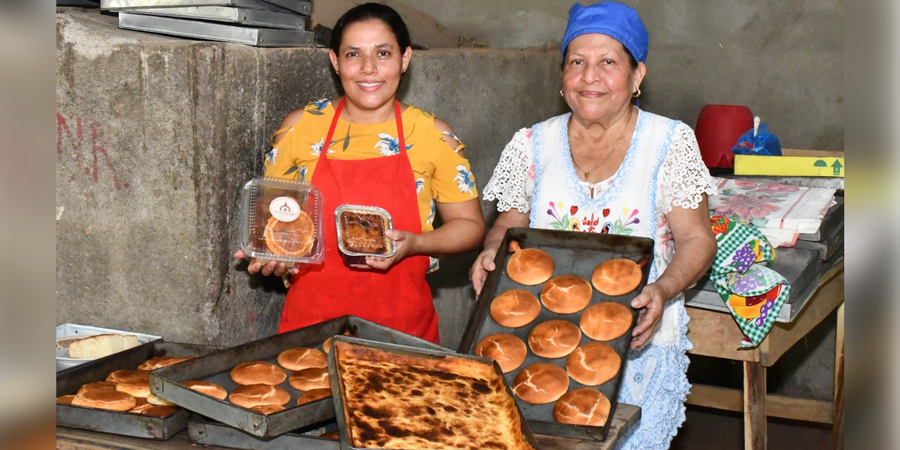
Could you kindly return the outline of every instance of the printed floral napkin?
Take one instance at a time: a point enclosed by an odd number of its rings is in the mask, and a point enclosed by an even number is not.
[[[789,295],[790,285],[781,275],[763,264],[775,260],[774,250],[762,233],[753,226],[711,212],[711,222],[718,246],[718,251],[709,276],[733,317],[745,336],[737,348],[751,348],[757,346],[766,336],[771,329],[782,307]]]
[[[732,220],[737,220],[751,224],[760,230],[767,238],[773,247],[792,246],[799,234],[816,233],[828,209],[835,204],[834,199],[835,189],[800,187],[791,185],[777,184],[749,178],[737,179],[714,178],[719,193],[709,197],[710,211]]]

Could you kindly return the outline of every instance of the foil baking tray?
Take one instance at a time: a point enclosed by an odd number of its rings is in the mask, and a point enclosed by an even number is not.
[[[496,376],[503,382],[507,395],[514,397],[509,385],[504,378],[498,364],[491,359],[470,355],[457,353],[447,349],[439,350],[416,348],[408,346],[376,342],[345,336],[335,336],[332,344],[336,346],[339,342],[362,346],[399,355],[435,359],[458,358],[481,362],[492,367]],[[336,358],[337,351],[331,351],[328,356],[328,367],[333,395],[335,396],[334,407],[340,439],[340,446],[342,450],[368,450],[368,449],[351,446],[349,441],[348,420],[344,397],[344,390],[338,372],[340,362]],[[518,402],[516,401],[523,437],[533,448],[537,449],[534,438],[527,422],[526,422]]]
[[[186,428],[190,412],[184,409],[165,417],[159,417],[62,404],[56,404],[56,422],[58,426],[143,438],[161,440],[168,439]],[[221,347],[153,341],[116,354],[58,372],[57,377],[56,397],[75,394],[83,384],[105,380],[108,374],[116,370],[135,369],[142,363],[155,356],[172,356],[203,355],[220,349]]]
[[[120,10],[137,14],[151,15],[167,17],[193,19],[236,24],[240,25],[284,29],[305,30],[308,17],[290,12],[284,12],[225,6],[193,6],[191,7],[142,8]]]
[[[291,30],[241,26],[228,24],[136,14],[122,11],[119,15],[118,27],[124,29],[147,32],[190,38],[226,42],[261,47],[313,47],[315,43],[315,33],[311,31],[299,30]]]
[[[237,385],[230,377],[230,370],[241,362],[254,361],[264,361],[277,364],[277,357],[282,351],[296,347],[320,347],[327,338],[347,332],[362,338],[436,350],[448,350],[436,344],[374,323],[354,316],[343,316],[332,320],[226,349],[170,367],[165,367],[152,372],[150,381],[151,392],[161,398],[194,412],[261,438],[270,439],[296,429],[334,418],[335,413],[332,398],[325,398],[296,407],[300,392],[290,386],[286,379],[281,386],[291,394],[291,399],[285,406],[285,410],[268,415],[264,415],[200,393],[183,386],[179,383],[187,380],[205,380],[220,384],[230,393]]]
[[[320,437],[324,432],[337,431],[337,425],[334,419],[321,423],[313,424],[268,440],[264,440],[229,426],[205,420],[195,414],[188,423],[188,437],[191,443],[212,446],[253,450],[340,450],[339,440]]]
[[[624,335],[606,343],[615,349],[622,362],[619,372],[610,380],[598,386],[586,386],[570,378],[569,389],[593,387],[609,398],[611,405],[609,418],[603,427],[557,423],[553,417],[554,402],[537,405],[529,404],[516,397],[517,403],[535,434],[601,441],[605,440],[616,411],[617,399],[632,337],[631,333],[637,320],[637,313],[629,304],[640,292],[646,284],[653,261],[653,240],[646,238],[617,235],[524,228],[511,228],[507,232],[494,260],[497,269],[489,274],[459,347],[460,353],[474,354],[476,345],[488,335],[501,332],[512,334],[527,343],[529,334],[536,325],[550,319],[563,319],[579,325],[580,313],[562,314],[551,312],[542,306],[540,314],[534,321],[520,328],[506,328],[495,322],[490,315],[490,303],[498,295],[510,289],[524,289],[539,298],[542,285],[525,286],[511,280],[506,273],[507,263],[512,254],[508,250],[510,242],[516,240],[522,248],[538,248],[550,254],[556,263],[553,277],[574,274],[590,282],[593,270],[601,263],[612,258],[624,258],[637,262],[646,261],[642,268],[643,277],[639,286],[632,292],[619,296],[607,296],[594,289],[588,306],[604,302],[615,302],[626,306],[632,313],[632,324]],[[511,386],[519,371],[531,364],[540,362],[553,364],[565,370],[566,357],[552,359],[537,357],[530,349],[523,365],[503,375]],[[582,334],[580,346],[595,341]]]
[[[392,216],[385,209],[378,207],[360,205],[344,204],[335,208],[334,216],[338,246],[344,260],[348,264],[365,264],[365,260],[366,256],[388,257],[395,255],[397,249],[392,240],[385,235],[384,232],[393,228]],[[383,238],[388,249],[386,253],[371,253],[354,251],[346,247],[343,238],[343,230],[341,224],[341,217],[347,215],[356,215],[358,219],[360,214],[366,214],[380,216],[383,222]]]

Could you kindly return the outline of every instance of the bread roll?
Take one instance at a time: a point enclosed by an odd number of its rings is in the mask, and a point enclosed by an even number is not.
[[[315,389],[307,391],[300,395],[296,403],[298,406],[304,404],[332,396],[332,392],[330,388],[325,389]]]
[[[534,363],[521,370],[514,379],[512,389],[515,394],[524,401],[531,404],[545,404],[558,400],[568,389],[569,379],[564,370],[552,364],[546,363]]]
[[[518,368],[525,360],[528,352],[525,343],[520,339],[513,335],[505,333],[495,333],[487,336],[478,343],[475,348],[475,354],[479,356],[490,358],[496,361],[503,373],[507,373]]]
[[[229,400],[234,404],[248,409],[260,405],[277,405],[282,406],[290,401],[290,394],[281,387],[262,384],[256,384],[236,387],[229,395]]]
[[[157,405],[155,404],[147,403],[135,407],[128,411],[128,412],[152,416],[159,417],[165,417],[178,411],[179,408],[172,406]]]
[[[116,390],[129,394],[134,397],[147,398],[150,394],[149,371],[129,370],[118,370],[109,374],[107,381],[116,383]]]
[[[260,361],[252,361],[239,364],[230,372],[231,379],[236,383],[242,385],[264,384],[269,385],[277,385],[282,383],[287,377],[286,373],[276,365]]]
[[[628,307],[618,303],[612,302],[601,302],[588,307],[581,315],[580,320],[580,326],[585,335],[592,339],[600,341],[611,341],[625,334],[631,326],[633,319],[632,312]]]
[[[221,400],[225,400],[227,396],[227,392],[226,389],[219,385],[208,381],[196,380],[190,380],[181,382],[182,385],[196,391]]]
[[[534,295],[527,291],[519,289],[512,289],[504,292],[495,298],[492,302],[490,308],[491,317],[499,324],[504,327],[513,328],[521,327],[533,321],[539,315],[541,308],[540,303]]]
[[[162,406],[176,406],[175,404],[156,396],[157,395],[150,394],[147,398],[147,402],[150,404]]]
[[[323,342],[322,347],[323,352],[327,355],[330,352],[332,339],[333,338],[329,337]],[[343,335],[348,336],[352,336],[356,336],[352,334],[348,330],[343,332]]]
[[[550,311],[562,314],[569,314],[578,312],[585,308],[590,302],[593,291],[589,282],[583,278],[573,275],[563,275],[551,279],[542,287],[541,294],[541,302]]]
[[[612,403],[604,394],[593,388],[581,388],[569,391],[556,401],[553,412],[554,418],[557,422],[562,423],[579,425],[602,426],[606,424]]]
[[[150,359],[141,364],[137,369],[142,370],[149,371],[191,359],[196,358],[195,354],[194,355],[184,356],[179,357],[173,356],[158,356]]]
[[[102,389],[112,390],[116,390],[116,383],[104,381],[97,382],[87,383],[81,386],[78,392],[79,393],[91,390]]]
[[[510,258],[507,264],[507,276],[514,281],[524,285],[535,285],[540,284],[548,280],[552,275],[555,269],[555,264],[553,259],[549,254],[542,250],[531,248],[516,251]]]
[[[323,389],[330,388],[330,381],[327,369],[323,368],[308,368],[292,373],[288,380],[290,385],[294,388],[301,391],[307,391],[315,389]]]
[[[594,287],[600,292],[607,295],[614,296],[624,295],[636,289],[640,284],[643,277],[640,266],[636,263],[630,260],[624,259],[611,259],[602,263],[596,267],[592,274],[591,281]]]
[[[327,367],[327,355],[320,350],[311,348],[299,347],[286,350],[278,355],[277,360],[278,364],[286,369],[294,371],[302,370],[308,368],[323,368]]]
[[[581,340],[581,331],[576,325],[568,321],[560,319],[552,319],[536,325],[529,334],[528,339],[528,344],[534,354],[544,358],[560,358],[570,354],[577,348]]]
[[[96,389],[87,391],[77,394],[72,401],[72,405],[89,407],[117,411],[127,411],[135,407],[135,399],[130,395],[126,393],[107,389]]]
[[[75,395],[66,395],[59,397],[56,399],[56,403],[59,404],[72,404],[75,397]]]
[[[591,342],[576,349],[566,360],[566,370],[573,380],[587,386],[597,386],[610,380],[619,372],[621,365],[621,358],[613,348],[607,344],[600,342]]]
[[[147,398],[151,395],[150,391],[149,380],[146,384],[138,383],[133,384],[125,383],[118,383],[115,390],[126,393],[134,397],[141,398]]]
[[[278,405],[258,405],[260,406],[255,406],[249,409],[252,411],[266,415],[285,410],[284,406]]]

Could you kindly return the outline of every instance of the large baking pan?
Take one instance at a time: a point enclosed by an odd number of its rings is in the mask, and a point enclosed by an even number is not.
[[[124,412],[111,411],[64,404],[56,404],[56,423],[60,426],[150,439],[165,440],[185,429],[190,412],[183,410],[162,418]],[[135,369],[143,362],[153,357],[166,355],[171,356],[203,355],[222,348],[202,345],[171,343],[155,341],[97,360],[57,372],[57,397],[76,393],[83,384],[105,380],[108,374],[116,370],[127,369]]]
[[[490,303],[497,295],[510,289],[522,289],[530,292],[539,298],[542,285],[524,286],[511,280],[506,273],[506,265],[512,253],[508,251],[509,243],[514,240],[523,248],[540,248],[551,255],[555,262],[554,276],[573,274],[590,281],[593,270],[602,262],[612,258],[622,258],[645,263],[642,267],[643,278],[638,288],[626,295],[610,297],[595,290],[588,306],[603,302],[615,302],[627,306],[632,312],[632,325],[624,335],[606,343],[613,347],[621,358],[622,364],[617,375],[609,381],[594,387],[608,397],[611,403],[610,418],[615,415],[620,382],[625,369],[629,347],[632,339],[631,332],[637,320],[637,312],[630,307],[630,303],[640,292],[647,281],[653,261],[653,243],[652,239],[618,235],[522,228],[511,228],[507,232],[495,258],[496,270],[489,274],[459,348],[460,353],[474,354],[477,343],[490,334],[502,332],[515,335],[527,343],[529,334],[534,326],[550,319],[563,319],[578,325],[581,312],[570,314],[553,313],[543,307],[537,319],[525,326],[515,329],[502,327],[490,317]],[[582,439],[605,440],[612,420],[608,420],[604,427],[558,424],[553,417],[554,403],[532,405],[516,397],[517,402],[534,433],[538,434]],[[529,350],[525,362],[517,369],[504,375],[510,385],[521,369],[537,362],[551,363],[565,369],[566,358],[547,359],[536,356]],[[570,378],[569,390],[589,386],[584,386]],[[583,334],[580,346],[594,341]]]
[[[267,416],[200,393],[182,386],[180,382],[188,380],[205,380],[219,384],[230,392],[237,386],[230,378],[230,370],[241,362],[254,361],[265,361],[275,364],[278,356],[282,351],[296,347],[320,347],[327,338],[347,332],[366,339],[402,344],[414,347],[447,350],[439,345],[403,333],[354,316],[343,316],[329,321],[233,347],[173,366],[159,369],[151,374],[151,392],[156,395],[179,406],[261,438],[270,439],[296,429],[333,418],[335,413],[331,397],[298,406],[294,406],[301,392],[289,386],[287,379],[281,386],[293,396],[284,410]]]
[[[266,28],[262,27],[252,27],[185,19],[145,15],[121,11],[119,15],[118,27],[124,29],[170,35],[182,37],[226,42],[261,47],[313,47],[315,43],[315,33],[311,31]]]
[[[366,347],[399,355],[437,359],[452,358],[459,358],[472,360],[487,364],[493,367],[495,374],[503,381],[503,375],[497,363],[490,359],[476,356],[457,353],[447,349],[439,350],[423,349],[400,345],[383,343],[345,336],[334,336],[334,345],[343,342]],[[350,445],[349,439],[347,411],[344,402],[343,385],[338,373],[340,364],[336,356],[337,352],[333,351],[328,354],[328,367],[333,394],[335,398],[334,405],[336,419],[340,437],[341,450],[365,450]],[[537,449],[534,438],[520,409],[517,414],[521,420],[521,431],[524,438],[533,448]],[[508,383],[504,382],[505,390],[509,396],[514,397]]]
[[[205,420],[195,414],[188,423],[188,437],[191,443],[203,445],[252,450],[340,450],[339,440],[319,437],[323,432],[337,431],[336,421],[332,419],[323,423],[315,424],[282,435],[269,440],[264,440],[229,426]]]
[[[152,15],[167,17],[193,19],[242,25],[284,29],[305,30],[307,25],[307,16],[299,15],[289,11],[284,12],[237,7],[219,6],[193,6],[189,7],[153,8],[140,8],[123,10],[119,12],[129,12],[137,14]]]

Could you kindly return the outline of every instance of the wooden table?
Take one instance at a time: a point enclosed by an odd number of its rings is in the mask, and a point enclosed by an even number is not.
[[[208,445],[194,445],[190,441],[186,430],[165,441],[152,440],[62,427],[56,427],[56,438],[57,450],[196,450],[200,448],[207,450],[227,450],[223,447]],[[623,404],[618,406],[606,440],[601,442],[538,435],[534,436],[540,450],[611,450],[621,436],[640,420],[641,410],[636,406]],[[339,448],[335,441],[334,448]]]
[[[698,384],[694,384],[686,404],[739,412],[743,412],[745,450],[765,450],[766,444],[767,416],[831,424],[836,448],[843,449],[843,424],[844,420],[843,399],[844,319],[844,266],[842,261],[819,277],[817,290],[793,321],[786,323],[777,322],[768,335],[757,348],[738,351],[737,344],[743,337],[731,314],[688,306],[687,311],[690,321],[688,335],[694,347],[690,354],[707,356],[743,362],[744,376],[743,390]],[[837,328],[835,364],[835,387],[832,401],[813,400],[766,393],[766,369],[771,366],[796,343],[833,312],[837,308]]]

